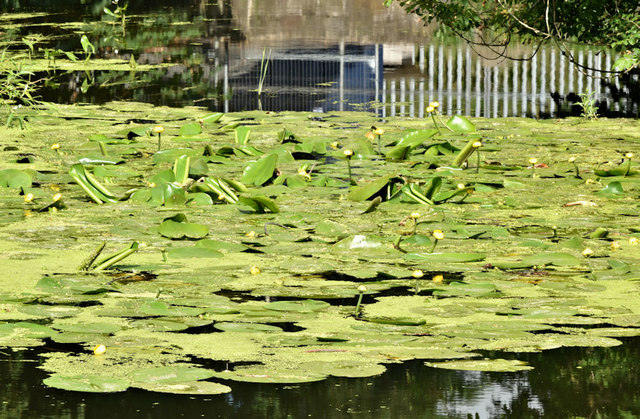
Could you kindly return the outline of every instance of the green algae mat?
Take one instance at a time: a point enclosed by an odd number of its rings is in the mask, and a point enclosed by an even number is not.
[[[132,387],[164,393],[213,394],[233,391],[233,382],[296,383],[319,381],[331,376],[364,377],[383,374],[387,364],[419,359],[436,368],[488,371],[528,370],[527,363],[486,354],[539,351],[566,346],[616,346],[621,338],[640,335],[640,225],[638,219],[640,180],[633,154],[640,155],[640,124],[634,120],[606,120],[448,119],[379,118],[362,112],[325,114],[252,112],[222,115],[197,108],[174,109],[116,102],[100,106],[78,105],[28,111],[29,130],[0,129],[0,351],[55,344],[56,351],[42,351],[42,367],[50,373],[44,384],[69,391],[116,392]]]

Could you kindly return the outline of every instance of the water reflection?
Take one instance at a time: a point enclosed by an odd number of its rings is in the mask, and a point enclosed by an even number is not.
[[[60,13],[44,20],[53,22],[69,19],[85,22],[80,29],[89,32],[102,57],[130,59],[133,54],[138,63],[175,63],[173,67],[148,72],[115,73],[111,72],[76,73],[64,75],[61,87],[44,91],[45,99],[60,102],[102,102],[110,100],[136,100],[171,106],[198,105],[221,111],[255,110],[259,105],[257,90],[263,51],[272,50],[272,57],[260,103],[267,110],[331,111],[336,110],[372,110],[381,115],[423,117],[426,104],[438,100],[446,113],[488,117],[511,116],[551,117],[579,112],[577,94],[591,92],[602,114],[634,115],[638,112],[637,75],[612,80],[593,78],[596,69],[609,69],[615,56],[577,47],[569,51],[578,63],[593,70],[579,71],[554,46],[543,47],[531,60],[533,46],[514,46],[506,52],[521,61],[483,58],[489,51],[474,51],[467,45],[445,37],[434,27],[426,27],[398,7],[385,9],[380,0],[313,0],[259,1],[221,0],[215,3],[199,0],[132,2],[126,32],[117,25],[111,25],[101,10],[111,4],[105,0],[88,1],[80,9],[70,1],[48,2],[1,0],[5,10],[47,10]],[[57,34],[52,46],[64,49],[79,48],[76,31],[53,26],[49,31]],[[22,28],[21,36],[47,27],[40,25]]]
[[[379,377],[360,379],[332,378],[321,382],[299,385],[272,385],[229,382],[233,393],[216,396],[184,396],[159,394],[133,389],[117,394],[93,394],[66,392],[45,387],[40,383],[47,374],[36,368],[38,358],[34,351],[16,352],[0,351],[0,417],[83,418],[108,417],[262,417],[351,417],[355,414],[369,417],[438,418],[495,418],[589,417],[612,418],[640,416],[640,367],[636,361],[640,355],[640,338],[627,339],[624,345],[612,348],[567,348],[532,354],[516,354],[517,358],[527,361],[536,368],[530,372],[510,373],[490,373],[451,371],[429,368],[420,361],[389,365],[388,371]]]

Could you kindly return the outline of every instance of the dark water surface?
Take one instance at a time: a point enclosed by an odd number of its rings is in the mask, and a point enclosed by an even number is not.
[[[324,418],[349,417],[398,418],[543,418],[632,418],[640,416],[640,338],[625,339],[625,345],[612,348],[566,348],[531,354],[518,354],[518,359],[529,362],[535,369],[527,372],[507,373],[464,372],[430,368],[420,361],[391,365],[382,376],[361,379],[331,378],[321,382],[298,385],[253,384],[226,382],[233,389],[230,394],[213,396],[188,396],[159,394],[136,389],[114,394],[95,394],[67,392],[46,387],[41,383],[47,374],[38,369],[38,358],[35,351],[9,353],[4,349],[0,354],[0,418],[164,418],[179,417],[296,418],[307,417]]]
[[[545,46],[534,56],[534,46],[512,46],[506,54],[526,61],[510,61],[498,58],[491,51],[470,47],[432,27],[427,27],[397,6],[387,10],[380,0],[308,0],[130,1],[124,29],[103,12],[104,7],[115,9],[110,0],[78,1],[1,0],[0,10],[46,12],[52,14],[22,20],[21,37],[41,33],[55,36],[54,40],[39,46],[80,51],[79,32],[86,33],[97,49],[97,57],[130,59],[132,53],[138,63],[174,63],[172,67],[145,72],[77,72],[61,75],[60,87],[47,89],[42,96],[47,100],[62,103],[132,100],[172,106],[198,105],[225,112],[257,109],[310,111],[371,110],[381,115],[424,116],[425,105],[434,100],[440,101],[444,113],[489,117],[510,116],[547,117],[580,114],[578,93],[592,93],[602,116],[637,116],[640,91],[636,74],[617,79],[590,78],[599,73],[577,71],[567,57],[551,46]],[[616,56],[576,47],[569,52],[578,63],[593,69],[609,69]],[[271,58],[264,82],[264,93],[259,97],[257,90],[263,53]],[[66,22],[84,22],[81,26],[64,27]]]

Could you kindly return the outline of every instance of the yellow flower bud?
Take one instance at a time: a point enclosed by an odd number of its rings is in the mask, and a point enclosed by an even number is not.
[[[610,244],[612,252],[618,250],[620,247],[620,245],[618,241],[614,241]]]
[[[437,229],[432,232],[432,236],[437,240],[441,240],[444,238],[444,234],[442,231],[442,230]]]
[[[164,127],[160,125],[158,125],[153,128],[153,132],[157,134],[160,134],[164,132]]]
[[[424,274],[422,270],[415,270],[414,272],[413,270],[412,276],[417,279],[421,278],[425,275]]]
[[[359,285],[357,289],[359,293],[363,293],[367,292],[367,287],[364,285]]]
[[[343,152],[343,153],[347,158],[351,158],[352,157],[354,153],[353,151],[349,149],[345,149]]]
[[[589,257],[593,256],[594,252],[591,248],[586,248],[582,251],[582,255],[585,257]]]
[[[421,217],[419,216],[421,216],[419,212],[412,212],[410,216],[413,219],[417,219]]]
[[[29,193],[24,196],[24,201],[27,202],[32,202],[34,198],[34,197],[33,193]]]
[[[225,200],[225,198],[226,198],[224,194],[219,194],[217,198],[217,199],[221,201]]]
[[[435,107],[434,107],[430,105],[431,106],[426,107],[426,111],[427,113],[431,113],[435,111]]]
[[[256,233],[255,231],[250,231],[245,234],[245,235],[247,238],[251,238],[251,239],[255,238],[257,234]]]
[[[638,239],[635,237],[631,237],[629,240],[629,244],[632,245],[638,245]]]
[[[528,160],[530,164],[534,165],[538,163],[538,159],[533,157]]]
[[[467,186],[463,183],[459,183],[458,185],[457,183],[457,189],[463,189]]]
[[[384,130],[381,128],[376,128],[374,132],[374,134],[380,136],[384,134]]]
[[[443,275],[439,274],[440,275],[435,275],[432,277],[432,281],[438,283],[439,283],[443,282],[444,278]]]
[[[572,156],[573,157],[571,157],[567,160],[571,163],[575,162],[576,158]]]
[[[335,142],[330,143],[330,147],[335,150],[337,150],[339,146],[339,144],[337,141]]]
[[[473,149],[474,148],[478,148],[482,146],[482,142],[481,141],[477,141],[472,144]]]
[[[250,269],[250,273],[253,275],[256,275],[261,273],[261,272],[260,268],[256,266],[252,266]]]
[[[631,159],[634,155],[633,153],[629,152],[630,153],[626,153],[625,156],[627,158]]]
[[[60,193],[58,193],[54,195],[52,199],[53,199],[54,203],[55,202],[59,201],[62,197],[62,194]]]
[[[434,108],[438,108],[440,106],[439,102],[435,101],[433,102],[432,102],[428,105],[431,106]]]
[[[51,148],[52,150],[56,150],[60,149],[60,145],[57,143],[55,143],[51,145]]]

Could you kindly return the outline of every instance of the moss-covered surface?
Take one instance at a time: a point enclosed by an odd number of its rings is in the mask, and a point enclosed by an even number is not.
[[[0,346],[16,348],[40,345],[50,339],[70,348],[47,356],[43,367],[54,375],[48,384],[74,390],[92,384],[95,391],[117,391],[124,383],[141,388],[199,394],[229,391],[223,386],[207,385],[188,374],[177,382],[144,382],[133,372],[163,366],[186,366],[207,361],[228,361],[228,371],[210,372],[219,380],[271,382],[319,381],[328,375],[354,377],[383,374],[385,364],[418,358],[446,368],[506,370],[527,368],[515,362],[488,362],[474,350],[537,351],[565,346],[619,346],[618,337],[640,335],[638,180],[634,158],[624,154],[640,152],[640,125],[635,120],[576,120],[476,119],[477,132],[429,134],[398,160],[386,159],[365,135],[372,125],[385,129],[381,139],[383,155],[396,156],[396,143],[413,130],[433,129],[431,120],[392,118],[382,121],[363,113],[321,114],[250,112],[206,119],[206,110],[161,108],[141,104],[113,102],[103,106],[63,106],[31,112],[28,131],[0,128],[0,149],[2,165],[0,195]],[[68,172],[78,162],[120,201],[102,204],[93,202]],[[105,270],[80,272],[76,269],[104,241],[107,255],[140,243],[138,251]],[[452,167],[455,156],[472,139],[482,140],[479,171],[473,154],[466,169]],[[176,156],[191,154],[188,168],[195,184],[171,184]],[[206,237],[171,239],[178,231],[194,232],[179,222],[160,228],[162,221],[180,213]],[[226,195],[205,187],[208,179],[239,187]],[[344,149],[355,150],[351,163],[354,185],[349,185]],[[419,204],[409,186],[434,202]],[[156,124],[164,127],[161,140],[151,131]],[[437,177],[441,185],[438,193],[428,194]],[[433,231],[441,230],[445,236],[435,244]],[[63,198],[42,212],[58,192]],[[91,370],[91,381],[76,378]],[[378,207],[366,201],[381,197]]]

